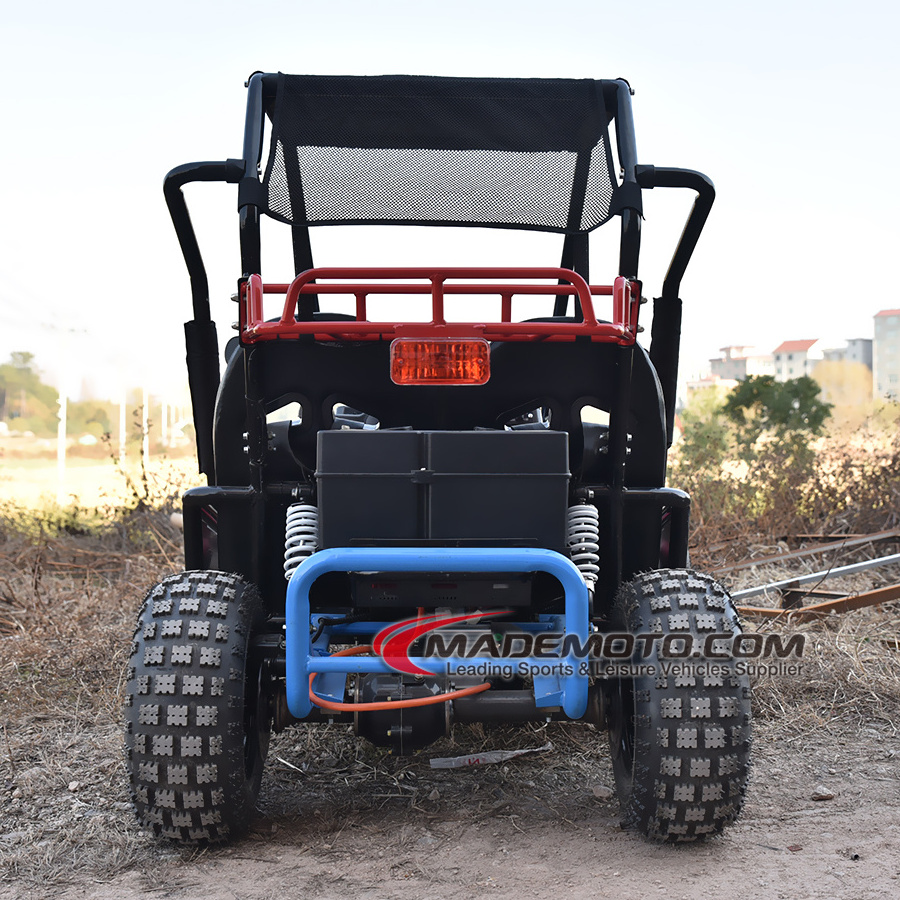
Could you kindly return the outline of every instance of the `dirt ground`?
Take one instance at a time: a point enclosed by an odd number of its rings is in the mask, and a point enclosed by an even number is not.
[[[319,758],[307,773],[297,773],[287,765],[303,764],[303,754],[284,747],[284,763],[274,760],[262,792],[262,814],[252,835],[233,847],[189,853],[141,836],[139,858],[110,872],[114,861],[87,847],[108,832],[113,844],[134,828],[123,792],[110,809],[96,793],[91,773],[72,767],[85,781],[71,796],[75,831],[82,831],[85,844],[72,835],[72,873],[42,884],[39,874],[0,882],[0,898],[195,898],[257,900],[294,895],[314,898],[531,897],[625,897],[708,898],[752,891],[754,898],[848,898],[870,900],[900,896],[900,756],[890,729],[870,728],[857,735],[822,732],[783,741],[765,727],[758,733],[754,775],[742,819],[726,834],[700,845],[658,846],[619,828],[615,801],[604,797],[611,775],[605,753],[598,751],[592,776],[567,758],[574,749],[561,726],[553,735],[557,748],[539,758],[511,762],[507,766],[433,773],[424,762],[384,768],[354,781],[360,763],[346,767]],[[116,755],[119,735],[112,731],[98,737]],[[834,793],[833,800],[811,800],[820,785]],[[29,851],[39,856],[46,851],[39,840]],[[92,865],[78,859],[80,851],[93,855]],[[6,831],[3,845],[18,838]]]
[[[743,894],[766,898],[876,900],[900,897],[900,747],[898,743],[900,603],[805,627],[810,648],[802,682],[756,685],[754,766],[743,816],[727,833],[698,845],[660,846],[620,829],[605,735],[582,725],[551,724],[493,731],[470,725],[412,758],[396,759],[354,739],[345,726],[297,727],[277,736],[270,751],[255,827],[248,838],[227,847],[183,849],[140,831],[129,805],[122,751],[121,687],[132,617],[146,587],[167,567],[162,558],[104,551],[105,570],[91,564],[92,544],[29,546],[1,542],[0,617],[0,898],[117,898],[205,898],[251,900],[289,896],[377,900],[420,898],[616,897],[707,898]],[[538,748],[550,742],[554,748],[491,766],[433,771],[428,759],[496,748]],[[900,581],[897,570],[878,577]]]

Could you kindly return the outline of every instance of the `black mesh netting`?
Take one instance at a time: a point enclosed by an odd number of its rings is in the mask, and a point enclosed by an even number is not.
[[[264,180],[269,215],[293,224],[392,223],[497,225],[567,232],[591,230],[608,219],[615,189],[601,82],[584,80],[435,78],[394,76],[380,77],[280,76],[274,111],[271,149]]]

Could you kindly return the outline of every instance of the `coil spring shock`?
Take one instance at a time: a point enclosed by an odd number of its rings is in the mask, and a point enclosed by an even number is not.
[[[290,580],[293,573],[302,562],[317,551],[318,527],[318,510],[314,505],[302,503],[296,503],[289,506],[286,516],[285,535],[284,570],[286,579]]]
[[[567,546],[571,558],[580,572],[589,590],[593,591],[598,578],[599,568],[599,513],[596,507],[590,504],[577,504],[569,507],[567,514]]]

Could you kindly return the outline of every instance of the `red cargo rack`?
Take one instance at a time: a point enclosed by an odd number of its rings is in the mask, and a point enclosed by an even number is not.
[[[638,328],[640,285],[619,275],[612,286],[588,285],[579,274],[564,268],[413,268],[314,268],[299,274],[291,284],[264,284],[260,276],[253,274],[240,285],[240,333],[243,344],[313,335],[316,340],[391,340],[401,337],[475,337],[493,341],[572,341],[581,336],[594,341],[629,345],[634,343]],[[584,321],[511,322],[512,297],[518,295],[575,295],[580,302]],[[371,322],[367,320],[367,296],[375,294],[431,294],[433,319],[429,322]],[[499,322],[447,322],[444,315],[444,297],[448,295],[486,295],[497,295],[500,299]],[[356,297],[356,319],[297,321],[296,314],[301,295],[351,294]],[[279,321],[266,321],[263,312],[263,294],[285,294],[283,313]],[[593,303],[593,296],[612,296],[612,321],[597,321]],[[547,283],[534,283],[541,278]]]

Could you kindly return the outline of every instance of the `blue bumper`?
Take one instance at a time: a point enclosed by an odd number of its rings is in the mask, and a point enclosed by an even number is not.
[[[589,628],[589,595],[581,574],[570,559],[550,550],[525,548],[334,548],[317,552],[305,560],[293,574],[287,588],[286,611],[286,682],[288,707],[293,716],[303,719],[310,713],[309,678],[313,673],[388,673],[394,670],[380,657],[329,657],[312,646],[309,593],[314,580],[329,572],[377,573],[381,572],[512,573],[545,572],[557,578],[565,591],[564,614],[556,624],[583,644],[587,641]],[[588,676],[580,658],[562,658],[571,674],[534,680],[537,706],[560,706],[569,718],[582,718],[587,708]],[[447,675],[449,660],[411,657],[413,663],[437,675]],[[466,665],[497,664],[497,658],[465,659]],[[384,622],[374,624],[373,633],[384,626]]]

